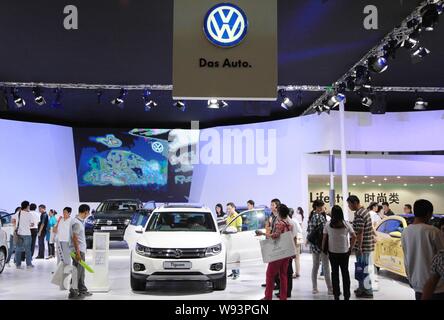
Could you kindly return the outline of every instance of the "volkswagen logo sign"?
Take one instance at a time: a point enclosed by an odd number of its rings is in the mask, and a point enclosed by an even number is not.
[[[111,220],[107,220],[107,225],[110,226],[112,225],[112,221]]]
[[[176,258],[180,258],[181,257],[183,253],[182,250],[178,249],[176,249],[174,253]]]
[[[248,22],[247,17],[243,10],[234,4],[227,3],[223,3],[215,6],[210,9],[207,14],[204,21],[204,28],[205,34],[208,40],[215,45],[226,48],[233,47],[241,43],[247,34],[248,26]]]

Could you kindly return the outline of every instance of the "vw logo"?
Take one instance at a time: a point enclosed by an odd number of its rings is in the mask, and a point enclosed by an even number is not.
[[[247,33],[248,25],[247,17],[243,10],[234,4],[226,3],[215,5],[210,9],[207,14],[204,21],[204,29],[207,39],[212,43],[218,46],[227,48],[228,47],[233,47],[239,44],[245,37]]]
[[[112,225],[112,221],[111,220],[107,220],[107,225],[110,226]]]
[[[153,151],[157,153],[162,153],[164,150],[164,145],[163,147],[162,143],[155,141],[157,142],[152,143],[152,145],[151,146]]]
[[[175,256],[176,258],[180,258],[181,257],[183,253],[180,249],[176,249],[174,255],[175,253]]]

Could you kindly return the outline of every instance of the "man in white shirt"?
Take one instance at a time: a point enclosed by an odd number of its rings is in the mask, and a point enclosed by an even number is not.
[[[36,212],[37,206],[34,202],[30,206],[30,213],[33,217],[33,222],[34,224],[31,228],[31,258],[32,256],[33,258],[35,249],[37,236],[38,234],[38,225],[40,221],[40,213]]]
[[[31,228],[34,226],[33,217],[30,213],[30,205],[28,201],[23,201],[21,205],[21,210],[16,214],[12,220],[13,224],[18,236],[17,237],[18,240],[16,245],[15,260],[17,269],[21,269],[21,260],[22,252],[25,251],[27,269],[30,269],[34,267],[32,264],[31,247]]]
[[[428,224],[433,216],[433,207],[432,203],[426,200],[417,200],[414,205],[414,213],[415,217],[414,222],[403,231],[401,240],[404,253],[404,260],[407,276],[411,286],[414,290],[416,299],[421,301],[423,289],[428,280],[432,276],[431,271],[432,259],[439,251],[444,250],[444,236],[438,228]],[[444,281],[441,279],[434,292],[432,299],[444,298]]]

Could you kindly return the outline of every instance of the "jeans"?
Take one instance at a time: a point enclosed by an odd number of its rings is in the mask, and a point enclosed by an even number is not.
[[[21,244],[21,245],[16,248],[15,257],[16,266],[19,267],[21,266],[21,254],[24,250],[26,258],[26,263],[27,267],[32,265],[31,246],[32,239],[30,235],[25,235],[27,236],[20,236],[23,240]]]
[[[332,287],[330,275],[330,269],[328,257],[326,254],[322,253],[312,253],[313,264],[312,273],[312,282],[313,290],[317,290],[318,289],[317,284],[317,280],[319,268],[321,260],[322,260],[322,265],[324,266],[325,276],[325,280],[328,290],[328,291],[332,291]]]
[[[71,290],[72,291],[79,293],[85,293],[89,291],[85,285],[85,269],[74,259],[72,259],[73,263],[72,277]],[[82,252],[80,254],[83,261],[85,260],[85,254],[86,253]]]
[[[329,252],[329,258],[331,265],[332,270],[331,274],[333,289],[333,293],[336,300],[338,300],[340,295],[340,289],[339,268],[341,271],[343,283],[343,292],[345,300],[349,300],[350,296],[350,281],[349,268],[348,270],[349,264],[349,253],[333,253]]]
[[[16,249],[15,246],[13,238],[13,235],[10,235],[10,242],[8,254],[7,258],[5,263],[9,263],[12,256]],[[15,262],[15,254],[14,256],[14,264]]]
[[[369,272],[369,265],[371,252],[364,252],[360,254],[356,253],[356,259],[357,263],[362,264],[364,267],[364,272],[368,275],[361,281],[357,280],[359,284],[358,291],[363,292],[367,294],[373,294],[372,284],[371,279]]]
[[[275,277],[278,273],[280,280],[280,300],[287,300],[287,293],[288,265],[290,261],[288,258],[283,259],[272,262],[269,263],[267,268],[266,275],[266,281],[265,300],[272,300],[273,288],[274,290]]]

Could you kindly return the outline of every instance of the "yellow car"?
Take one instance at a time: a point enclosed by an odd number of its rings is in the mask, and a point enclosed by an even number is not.
[[[384,269],[402,276],[406,277],[404,262],[404,255],[401,243],[401,236],[404,229],[413,222],[414,218],[413,214],[408,215],[404,214],[402,215],[398,215],[387,217],[378,224],[376,228],[377,240],[374,255],[374,264],[377,271]],[[439,221],[443,215],[434,215],[432,219],[431,224],[438,227]]]

